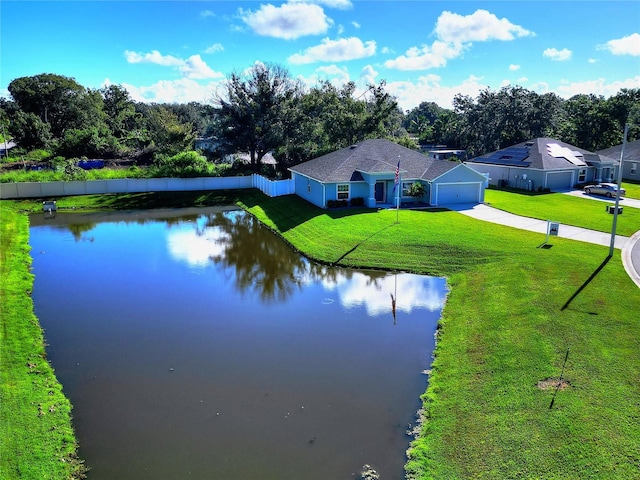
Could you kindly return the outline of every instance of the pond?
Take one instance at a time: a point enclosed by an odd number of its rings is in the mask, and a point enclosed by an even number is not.
[[[35,280],[33,296],[35,312],[44,330],[49,360],[74,407],[73,420],[80,446],[79,453],[90,468],[89,480],[118,479],[347,479],[358,478],[363,465],[369,464],[386,480],[404,478],[405,452],[410,440],[406,432],[420,406],[419,395],[425,391],[436,327],[446,296],[445,279],[414,275],[338,269],[309,262],[247,213],[221,208],[113,213],[32,215],[30,232]]]

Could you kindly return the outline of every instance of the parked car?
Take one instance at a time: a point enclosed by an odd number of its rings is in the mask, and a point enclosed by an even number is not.
[[[602,183],[594,185],[588,185],[584,187],[584,192],[588,194],[592,194],[603,195],[612,198],[615,196],[618,188],[617,184],[611,183]],[[626,190],[624,188],[620,188],[620,196],[624,196],[626,194]]]

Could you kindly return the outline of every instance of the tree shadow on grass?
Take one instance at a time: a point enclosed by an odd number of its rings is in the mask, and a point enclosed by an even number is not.
[[[591,281],[597,276],[600,271],[604,268],[611,258],[611,256],[607,256],[603,262],[600,265],[582,285],[578,289],[566,302],[561,308],[561,311],[564,311],[570,304]]]

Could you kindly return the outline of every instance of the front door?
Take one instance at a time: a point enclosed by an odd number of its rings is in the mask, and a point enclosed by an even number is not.
[[[384,200],[385,187],[385,183],[383,182],[376,182],[375,185],[375,201],[378,202],[383,202]]]

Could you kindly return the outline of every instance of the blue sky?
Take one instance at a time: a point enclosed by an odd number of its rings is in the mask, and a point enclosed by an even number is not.
[[[257,62],[274,62],[287,68],[292,76],[312,86],[322,78],[340,85],[352,79],[360,88],[385,80],[389,92],[395,95],[404,111],[428,100],[450,109],[455,93],[476,97],[479,91],[488,87],[495,91],[505,85],[519,85],[539,93],[554,92],[566,99],[578,93],[591,93],[608,97],[623,88],[640,88],[640,2],[634,1],[386,1],[357,0],[219,1],[0,1],[0,95],[8,96],[7,85],[15,78],[50,72],[75,78],[82,85],[95,89],[111,83],[123,85],[135,100],[159,102],[210,101],[219,85],[232,72],[241,72]]]

